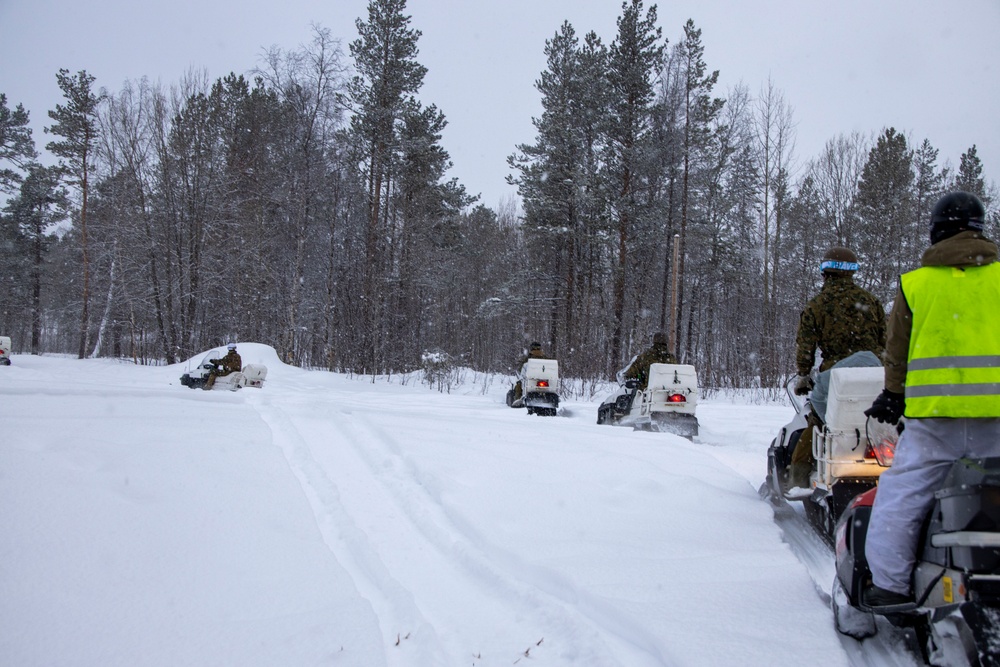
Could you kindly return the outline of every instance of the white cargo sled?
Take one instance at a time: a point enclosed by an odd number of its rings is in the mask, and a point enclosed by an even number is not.
[[[6,336],[0,336],[0,365],[11,366],[10,356],[11,352],[11,338]]]
[[[516,399],[513,387],[507,393],[506,402],[509,407],[516,408],[527,407],[527,413],[542,416],[556,416],[559,403],[559,385],[558,364],[557,360],[531,358],[522,366],[519,376],[522,388],[522,396]]]
[[[655,363],[650,365],[648,387],[640,391],[637,380],[627,380],[619,391],[605,398],[598,410],[597,423],[627,426],[640,430],[672,433],[690,438],[698,435],[698,425],[696,410],[699,397],[699,389],[696,371],[693,365]]]
[[[246,364],[241,371],[218,376],[210,389],[217,390],[224,389],[232,391],[236,391],[244,387],[262,388],[267,372],[266,366],[259,364]],[[222,369],[217,365],[212,363],[211,359],[220,359],[226,355],[226,349],[216,349],[206,354],[196,367],[183,374],[180,379],[181,384],[193,389],[204,389],[210,373],[213,369]]]

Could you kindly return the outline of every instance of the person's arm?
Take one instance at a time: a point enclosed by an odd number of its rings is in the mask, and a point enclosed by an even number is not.
[[[898,288],[889,317],[887,325],[887,341],[884,355],[885,373],[885,389],[900,394],[904,393],[907,365],[912,327],[912,312],[901,289]]]
[[[802,312],[800,318],[800,322],[797,337],[796,366],[799,376],[809,376],[815,363],[815,352],[819,344],[819,328],[812,307],[813,305],[811,301]]]

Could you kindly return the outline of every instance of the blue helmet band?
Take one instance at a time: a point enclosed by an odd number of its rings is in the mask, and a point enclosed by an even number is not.
[[[855,271],[859,271],[859,264],[855,262],[848,262],[842,261],[828,260],[821,263],[821,271],[830,270]]]

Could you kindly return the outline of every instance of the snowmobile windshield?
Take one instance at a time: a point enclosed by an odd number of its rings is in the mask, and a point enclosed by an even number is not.
[[[785,386],[786,392],[794,409],[796,410],[796,413],[801,413],[805,410],[808,399],[808,395],[802,396],[796,395],[795,390],[797,382],[798,376],[791,376]]]
[[[227,351],[222,348],[213,350],[209,351],[200,361],[198,367],[200,368],[206,365],[211,365],[211,359],[220,359],[225,356]]]
[[[636,354],[630,360],[624,367],[617,371],[615,378],[620,385],[624,385],[626,379],[625,376],[626,371],[629,369],[639,356],[640,355]]]

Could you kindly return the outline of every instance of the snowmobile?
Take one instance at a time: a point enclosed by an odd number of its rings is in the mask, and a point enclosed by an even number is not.
[[[698,435],[698,422],[695,414],[699,395],[697,376],[693,365],[653,363],[649,369],[649,381],[646,390],[639,389],[638,380],[626,380],[619,391],[606,397],[598,409],[597,424],[631,426],[636,430],[667,432],[690,438]]]
[[[831,369],[828,401],[823,426],[814,428],[812,447],[816,465],[810,476],[811,495],[803,498],[805,513],[809,521],[827,541],[832,541],[836,521],[856,495],[876,486],[878,478],[890,462],[886,452],[893,449],[899,433],[894,428],[868,419],[864,413],[881,391],[884,383],[884,369],[880,367],[850,367]],[[782,502],[789,485],[789,468],[794,450],[805,429],[809,427],[807,416],[812,409],[808,399],[794,394],[795,377],[784,387],[796,412],[791,421],[782,427],[768,449],[767,478],[760,492],[762,496],[769,496],[772,502]]]
[[[224,389],[235,391],[244,387],[262,388],[267,372],[266,366],[259,364],[246,364],[241,371],[218,376],[210,389]],[[227,351],[219,348],[206,354],[195,368],[183,374],[180,379],[181,384],[193,389],[205,388],[211,370],[221,370],[221,366],[212,362],[213,359],[221,359]]]
[[[559,403],[559,387],[558,364],[557,360],[531,358],[522,366],[519,376],[522,392],[520,397],[515,397],[515,391],[514,387],[507,391],[506,403],[509,407],[516,408],[526,407],[528,415],[535,414],[542,416],[556,416]]]
[[[0,336],[0,365],[5,365],[7,366],[11,365],[10,355],[11,351],[11,337]]]
[[[871,575],[865,555],[866,534],[877,489],[872,489],[853,499],[836,524],[836,571],[832,599],[837,630],[861,640],[876,633],[874,613],[882,615],[894,626],[913,628],[924,660],[933,665],[984,667],[1000,665],[1000,458],[961,459],[953,465],[940,490],[936,491],[934,507],[924,524],[913,575],[914,603],[874,609],[865,607],[861,592],[871,584]]]

